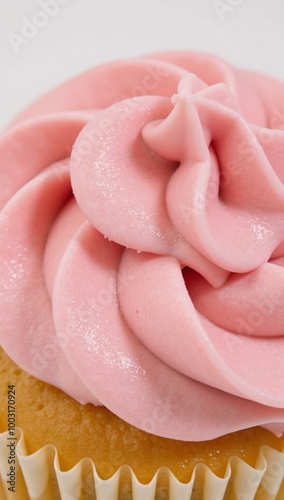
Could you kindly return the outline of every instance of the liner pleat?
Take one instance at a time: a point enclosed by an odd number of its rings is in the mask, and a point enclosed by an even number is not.
[[[168,468],[163,467],[158,470],[150,483],[142,484],[138,481],[131,467],[127,465],[121,466],[110,479],[104,480],[99,477],[95,465],[91,459],[87,458],[82,459],[75,467],[67,471],[61,471],[56,447],[52,445],[45,446],[33,454],[28,455],[25,444],[24,434],[21,429],[17,429],[16,462],[16,480],[15,492],[8,490],[12,483],[7,483],[10,467],[8,463],[9,451],[8,443],[9,433],[5,432],[0,434],[0,471],[1,475],[0,490],[0,498],[4,500],[101,500],[156,500],[160,499],[183,500],[284,500],[284,454],[267,446],[261,446],[255,467],[251,467],[240,458],[232,456],[228,461],[224,477],[218,477],[204,464],[197,464],[188,483],[181,483]]]

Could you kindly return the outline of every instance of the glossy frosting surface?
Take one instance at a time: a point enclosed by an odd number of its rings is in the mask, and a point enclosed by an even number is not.
[[[206,440],[244,428],[261,425],[280,434],[284,429],[284,268],[284,130],[279,117],[284,93],[284,84],[263,76],[235,69],[217,57],[191,52],[173,52],[125,61],[118,61],[94,68],[56,89],[22,113],[0,138],[0,178],[1,182],[0,249],[0,342],[7,353],[27,372],[58,387],[82,403],[102,404],[131,424],[158,435],[184,440]]]

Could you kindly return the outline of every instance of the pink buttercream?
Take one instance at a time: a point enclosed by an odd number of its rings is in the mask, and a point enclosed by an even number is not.
[[[278,112],[284,95],[284,84],[264,76],[234,69],[214,56],[189,52],[177,52],[106,64],[86,72],[53,91],[24,112],[0,138],[1,211],[0,220],[0,284],[1,346],[20,366],[35,376],[57,386],[82,403],[103,404],[126,421],[155,434],[183,440],[203,440],[259,424],[278,433],[284,432],[284,312],[284,177],[282,165],[284,154],[284,134]]]

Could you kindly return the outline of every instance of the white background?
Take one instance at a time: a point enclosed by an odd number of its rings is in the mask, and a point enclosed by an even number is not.
[[[0,88],[0,125],[1,129],[23,108],[46,91],[68,78],[101,62],[138,55],[157,50],[182,49],[200,50],[220,55],[234,64],[270,74],[284,80],[283,46],[284,42],[284,0],[82,0],[0,0],[0,59],[1,65]],[[32,23],[35,27],[29,39],[20,38],[27,23]],[[42,4],[53,3],[55,15],[40,15],[43,11]],[[39,23],[46,24],[39,28]]]

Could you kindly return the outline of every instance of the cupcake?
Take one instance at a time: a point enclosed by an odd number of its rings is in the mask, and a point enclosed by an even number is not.
[[[1,381],[1,457],[2,493],[4,498],[105,498],[160,498],[261,499],[284,498],[284,420],[283,365],[284,345],[282,304],[284,293],[283,251],[284,229],[284,192],[281,166],[284,143],[280,110],[284,84],[265,76],[236,69],[214,56],[186,51],[151,55],[145,58],[113,62],[89,70],[46,95],[18,117],[0,139],[1,200],[0,241]]]

